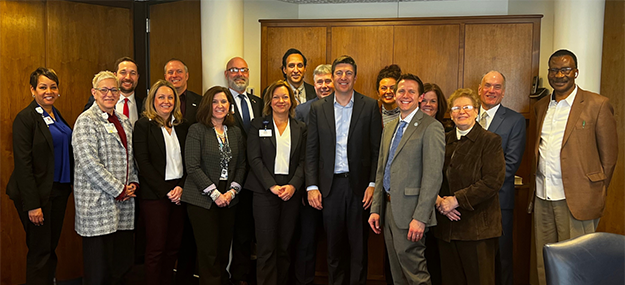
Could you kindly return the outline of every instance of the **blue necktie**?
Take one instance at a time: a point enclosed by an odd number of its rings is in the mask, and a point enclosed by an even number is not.
[[[403,135],[403,130],[407,123],[404,121],[400,121],[400,124],[396,132],[395,137],[392,142],[389,152],[387,162],[385,168],[383,180],[383,186],[386,192],[390,192],[390,178],[391,180],[390,173],[391,163],[395,155],[395,153]]]
[[[247,133],[248,128],[249,130],[250,122],[250,116],[248,106],[246,99],[246,96],[243,94],[239,94],[238,96],[241,100],[241,104],[242,116],[243,124],[245,133]]]

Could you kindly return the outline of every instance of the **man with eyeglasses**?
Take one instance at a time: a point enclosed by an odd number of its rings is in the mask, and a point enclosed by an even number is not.
[[[606,97],[579,88],[575,83],[578,72],[577,58],[570,50],[561,49],[550,55],[548,79],[554,90],[552,94],[538,101],[534,109],[537,134],[534,143],[534,157],[532,166],[531,193],[528,212],[534,211],[535,238],[539,284],[544,285],[546,281],[543,258],[543,246],[548,243],[553,243],[591,233],[595,231],[605,207],[607,189],[612,178],[618,155],[618,140],[613,108]]]
[[[476,119],[483,128],[500,136],[506,164],[506,171],[504,184],[499,191],[499,201],[501,210],[503,234],[499,239],[499,250],[496,255],[496,280],[497,284],[513,285],[513,279],[513,214],[515,193],[514,176],[520,165],[524,152],[526,140],[526,127],[525,118],[520,114],[500,104],[505,96],[506,78],[501,72],[493,70],[484,75],[478,88],[481,104],[478,117]]]
[[[248,284],[257,278],[251,274],[252,247],[254,240],[254,227],[252,205],[252,192],[248,189],[243,189],[238,196],[240,200],[238,205],[237,213],[235,219],[235,227],[232,246],[232,258],[230,266],[230,271],[232,282],[236,285]],[[249,69],[245,60],[239,57],[233,57],[227,64],[224,74],[228,82],[228,86],[233,97],[236,106],[234,110],[236,124],[243,132],[245,138],[247,138],[247,133],[252,119],[262,115],[262,99],[252,94],[247,93],[247,88],[249,84]]]
[[[374,187],[382,125],[382,121],[376,100],[354,91],[354,85],[357,75],[357,65],[352,57],[346,55],[336,58],[332,65],[333,82],[335,89],[334,93],[313,103],[308,116],[308,131],[306,161],[306,188],[309,204],[314,208],[322,211],[323,221],[328,243],[328,282],[333,285],[346,284],[365,284],[367,275],[367,241],[369,229],[367,223]]]
[[[135,122],[138,120],[143,108],[141,103],[138,103],[135,94],[135,89],[138,83],[139,75],[135,61],[129,57],[123,57],[118,59],[115,63],[116,70],[113,74],[118,78],[120,85],[119,91],[121,91],[121,95],[115,107],[116,111],[128,117],[133,127]],[[91,107],[95,100],[92,94],[84,108],[83,112]]]

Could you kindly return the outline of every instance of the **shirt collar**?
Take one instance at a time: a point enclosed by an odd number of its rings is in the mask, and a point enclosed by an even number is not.
[[[230,91],[233,97],[236,98],[239,96],[237,95],[242,95],[247,96],[246,93],[247,92],[240,93],[237,91],[231,88],[229,88]]]
[[[133,92],[130,96],[126,97],[124,95],[120,95],[120,97],[118,101],[118,103],[123,103],[125,98],[128,98],[129,100],[129,102],[134,103],[135,101],[135,93]]]
[[[287,81],[289,85],[293,91],[297,90],[301,92],[302,91],[304,90],[304,84],[302,81],[302,84],[298,87],[296,87],[293,85],[288,81]]]
[[[578,91],[578,86],[576,85],[574,90],[573,91],[568,97],[563,100],[566,101],[569,106],[572,106]],[[553,102],[557,101],[555,99],[555,91],[554,91],[551,96],[551,101]]]
[[[352,91],[351,97],[349,103],[344,107],[352,107],[354,102],[354,91]],[[335,107],[337,105],[343,107],[340,103],[337,102],[336,97],[336,92],[334,95],[334,103]]]
[[[479,119],[485,111],[491,119],[494,118],[495,115],[501,104],[497,104],[497,105],[487,110],[485,110],[481,105],[480,108],[480,114],[479,112],[477,119],[476,117],[476,121],[479,121]]]
[[[417,112],[418,112],[419,108],[418,106],[417,108],[410,113],[406,118],[400,120],[400,121],[404,121],[408,124],[410,123]],[[401,119],[401,114],[400,117]]]

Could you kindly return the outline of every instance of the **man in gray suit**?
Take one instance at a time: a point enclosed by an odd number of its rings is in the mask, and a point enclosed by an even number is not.
[[[513,227],[513,214],[515,193],[514,176],[520,165],[526,144],[526,127],[525,118],[520,114],[500,104],[505,94],[505,76],[499,71],[490,71],[484,75],[478,88],[481,102],[481,106],[477,120],[483,128],[500,136],[506,164],[506,171],[504,184],[499,191],[499,197],[502,219],[503,234],[499,239],[499,250],[496,256],[496,284],[513,285],[513,241],[512,237]]]
[[[395,284],[431,284],[424,255],[425,245],[424,237],[428,227],[436,225],[434,206],[443,179],[442,174],[445,152],[444,130],[441,123],[421,111],[417,106],[423,95],[423,83],[416,75],[404,74],[398,80],[396,86],[396,101],[400,109],[400,117],[392,121],[384,128],[378,162],[375,187],[369,223],[375,233],[380,235],[382,224],[392,273]]]

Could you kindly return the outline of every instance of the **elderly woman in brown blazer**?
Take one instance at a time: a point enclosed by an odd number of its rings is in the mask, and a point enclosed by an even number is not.
[[[444,168],[444,179],[440,193],[436,203],[438,224],[435,230],[435,235],[439,240],[439,248],[441,257],[443,284],[495,284],[495,254],[498,247],[498,239],[502,231],[498,192],[505,180],[505,164],[500,136],[483,129],[476,121],[479,99],[471,89],[458,89],[449,98],[451,118],[457,127],[446,134],[446,148]]]

